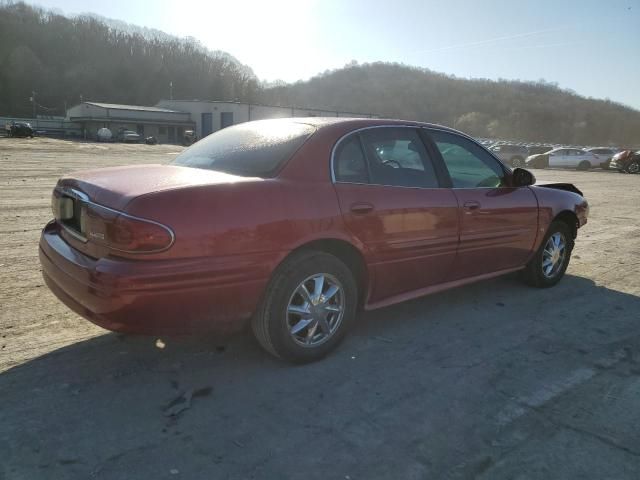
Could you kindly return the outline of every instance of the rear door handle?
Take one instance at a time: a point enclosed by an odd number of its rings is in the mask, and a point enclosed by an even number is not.
[[[350,210],[355,214],[365,214],[370,212],[375,208],[372,204],[364,202],[358,202],[360,203],[355,203],[351,205]]]
[[[479,202],[475,201],[468,201],[463,203],[463,205],[465,209],[472,210],[480,209],[481,205]]]

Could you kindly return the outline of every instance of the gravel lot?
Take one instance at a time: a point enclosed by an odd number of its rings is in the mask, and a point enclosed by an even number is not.
[[[640,478],[640,218],[640,177],[609,172],[534,171],[540,179],[573,182],[584,191],[591,205],[590,222],[581,230],[567,276],[555,289],[533,290],[519,283],[513,275],[361,315],[357,326],[342,347],[323,362],[301,367],[286,366],[263,353],[250,337],[182,339],[117,336],[95,327],[63,307],[42,283],[37,255],[38,232],[50,217],[50,192],[60,174],[83,168],[135,163],[166,163],[182,148],[172,146],[108,145],[45,139],[0,139],[0,479],[237,479],[461,479]]]

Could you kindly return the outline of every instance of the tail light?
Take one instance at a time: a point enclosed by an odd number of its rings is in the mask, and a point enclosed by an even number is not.
[[[129,253],[150,253],[163,251],[169,248],[174,242],[174,235],[170,228],[157,222],[133,216],[92,203],[83,204],[81,222],[83,235],[90,241],[103,245],[113,250]]]

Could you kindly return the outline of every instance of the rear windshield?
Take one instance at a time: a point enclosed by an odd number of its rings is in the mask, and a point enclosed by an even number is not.
[[[171,164],[220,171],[243,176],[260,177],[268,177],[273,176],[280,166],[293,155],[298,148],[304,143],[315,130],[314,126],[283,119],[257,121],[240,124],[223,129],[208,136],[187,149],[177,157]]]

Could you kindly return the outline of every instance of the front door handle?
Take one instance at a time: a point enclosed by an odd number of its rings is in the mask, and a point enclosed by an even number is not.
[[[351,205],[350,210],[355,214],[365,214],[370,212],[375,208],[372,204],[364,202],[358,202],[360,203],[355,203]]]
[[[465,209],[471,210],[475,210],[480,208],[481,206],[480,202],[476,201],[468,201],[463,203],[463,205]]]

